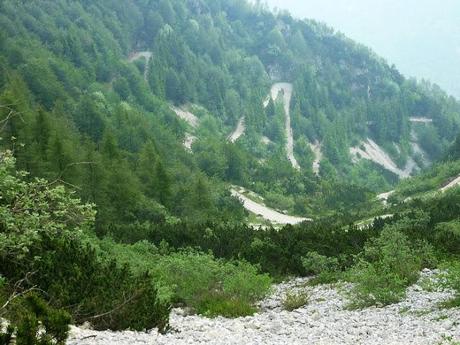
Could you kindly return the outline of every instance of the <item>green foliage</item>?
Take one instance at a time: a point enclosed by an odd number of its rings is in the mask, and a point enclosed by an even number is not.
[[[455,220],[445,223],[440,223],[436,225],[435,232],[435,237],[436,241],[441,248],[445,248],[448,252],[455,253],[460,253],[460,220]]]
[[[244,316],[254,310],[252,304],[266,295],[271,285],[271,279],[266,275],[261,275],[255,267],[244,262],[228,263],[214,259],[213,255],[190,252],[180,252],[161,257],[153,270],[154,274],[159,280],[172,289],[173,299],[177,302],[183,302],[187,305],[194,308],[199,313],[210,316],[215,316],[222,312],[226,316],[240,316],[237,311],[241,310]],[[232,311],[233,307],[237,308]]]
[[[460,307],[460,261],[452,261],[445,265],[444,270],[445,268],[445,273],[441,275],[440,280],[443,287],[451,289],[455,292],[455,296],[450,300],[443,303],[443,306],[449,308],[455,308]]]
[[[302,258],[302,264],[306,271],[315,275],[313,282],[318,283],[329,283],[334,281],[337,279],[338,273],[340,270],[340,266],[338,258],[334,257],[329,257],[321,255],[314,251],[312,251]]]
[[[350,280],[355,283],[352,293],[354,306],[387,305],[398,301],[405,296],[405,291],[407,287],[415,282],[422,267],[423,262],[422,258],[425,253],[416,249],[414,245],[410,243],[408,237],[401,232],[401,225],[396,224],[385,227],[379,237],[369,242],[365,247],[356,264],[350,271]]]
[[[50,345],[55,344],[64,345],[68,335],[71,318],[69,314],[62,310],[57,310],[51,307],[42,299],[34,293],[30,293],[13,300],[12,305],[8,307],[8,314],[10,323],[10,327],[5,334],[0,334],[0,344],[9,344],[9,340],[13,331],[15,334],[17,345]]]
[[[61,186],[53,187],[45,180],[34,180],[28,183],[23,179],[26,174],[14,171],[14,159],[9,152],[4,152],[0,162],[0,192],[2,197],[0,207],[2,218],[0,225],[0,236],[2,240],[0,248],[0,273],[11,282],[24,281],[25,285],[20,287],[27,290],[35,286],[46,293],[46,298],[54,308],[67,308],[76,323],[89,321],[98,329],[125,329],[130,328],[139,330],[156,327],[163,329],[167,327],[169,314],[169,307],[167,303],[159,301],[156,287],[150,275],[145,273],[133,273],[130,267],[119,265],[117,261],[109,259],[90,243],[91,239],[89,235],[94,221],[94,213],[92,205],[82,204]],[[34,333],[38,319],[33,315],[25,318],[18,326],[18,330],[24,331],[24,338]],[[33,309],[46,307],[31,297]],[[56,314],[50,314],[50,322],[56,318],[56,323],[61,315],[57,310]],[[50,330],[54,332],[55,326],[50,324]]]

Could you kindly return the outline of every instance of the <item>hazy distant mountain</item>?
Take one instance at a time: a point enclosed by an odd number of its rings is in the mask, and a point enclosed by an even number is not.
[[[453,0],[434,1],[430,0],[407,0],[403,1],[393,0],[267,0],[269,5],[284,9],[289,9],[294,16],[312,18],[323,21],[360,42],[367,44],[391,63],[395,63],[398,68],[407,76],[414,76],[418,78],[427,78],[436,83],[457,97],[460,97],[460,2]]]

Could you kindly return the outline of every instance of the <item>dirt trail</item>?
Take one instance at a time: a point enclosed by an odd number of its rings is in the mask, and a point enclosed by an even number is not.
[[[245,119],[243,116],[238,122],[237,126],[234,132],[230,134],[230,135],[228,138],[229,141],[233,143],[235,142],[244,134],[245,130]]]
[[[313,144],[313,143],[308,144],[310,145],[310,149],[313,151],[315,158],[314,162],[313,163],[313,172],[318,176],[320,172],[320,165],[322,158],[321,144],[317,141]]]
[[[273,223],[280,224],[290,224],[294,225],[306,221],[311,221],[311,219],[292,216],[286,215],[269,208],[250,199],[242,194],[243,188],[238,187],[234,187],[231,191],[232,195],[236,197],[242,201],[244,208],[250,212],[260,216],[269,221]]]
[[[152,52],[147,51],[143,51],[141,52],[134,52],[130,54],[129,58],[129,62],[133,62],[141,58],[145,58],[146,59],[146,63],[144,71],[144,79],[146,82],[148,77],[150,66],[150,60],[152,57]]]
[[[441,192],[444,192],[455,187],[459,186],[460,184],[460,176],[459,176],[445,186],[440,189]]]
[[[300,170],[300,166],[294,156],[294,144],[293,133],[291,125],[290,109],[290,105],[292,96],[293,89],[293,85],[289,83],[276,83],[271,87],[270,97],[275,101],[282,90],[283,95],[283,99],[285,115],[285,126],[287,142],[286,145],[286,151],[288,160],[290,161],[294,169]],[[267,106],[270,98],[268,98],[264,103],[265,108]]]

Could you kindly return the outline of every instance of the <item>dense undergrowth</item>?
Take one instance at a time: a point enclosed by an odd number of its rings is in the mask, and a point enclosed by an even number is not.
[[[195,224],[179,223],[137,224],[125,228],[113,227],[109,237],[98,239],[95,235],[93,206],[83,204],[62,187],[40,179],[25,181],[25,173],[16,171],[11,152],[2,153],[0,165],[1,216],[0,270],[2,274],[0,317],[10,319],[12,328],[2,338],[7,339],[13,328],[20,340],[22,329],[32,329],[26,336],[59,341],[67,334],[69,321],[80,323],[88,321],[97,329],[143,329],[155,327],[167,330],[169,311],[172,305],[180,305],[207,316],[222,315],[232,317],[251,314],[256,311],[255,304],[269,292],[272,279],[281,279],[291,275],[316,275],[315,283],[329,283],[344,279],[353,282],[353,307],[391,304],[403,298],[407,287],[417,281],[420,269],[437,267],[440,262],[448,262],[446,285],[460,293],[458,281],[458,250],[460,246],[459,215],[460,193],[454,189],[428,201],[417,200],[401,205],[393,218],[377,219],[367,227],[353,226],[353,220],[344,216],[301,225],[258,231],[244,224]],[[287,305],[291,309],[307,300],[306,296],[293,296]],[[459,306],[457,296],[448,306]]]

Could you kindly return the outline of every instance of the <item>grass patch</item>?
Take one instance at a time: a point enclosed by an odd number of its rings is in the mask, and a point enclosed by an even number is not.
[[[283,308],[288,311],[292,311],[300,308],[308,304],[309,302],[309,296],[306,290],[298,291],[291,290],[286,293],[286,294],[282,302]]]

